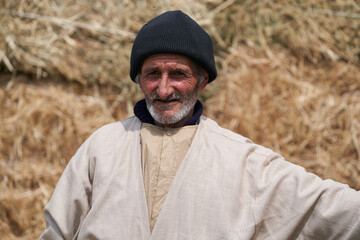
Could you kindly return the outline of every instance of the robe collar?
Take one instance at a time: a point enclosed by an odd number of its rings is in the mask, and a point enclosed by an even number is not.
[[[134,113],[136,117],[140,119],[141,122],[155,125],[155,122],[148,110],[146,106],[146,102],[144,98],[135,104],[134,109]],[[194,111],[192,116],[185,124],[185,126],[192,125],[198,125],[200,121],[200,117],[201,117],[203,111],[203,107],[202,103],[198,100],[197,100],[194,107]]]

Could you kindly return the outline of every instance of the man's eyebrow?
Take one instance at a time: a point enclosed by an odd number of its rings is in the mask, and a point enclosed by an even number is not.
[[[175,67],[173,67],[169,68],[169,71],[174,72],[182,72],[188,74],[192,73],[191,72],[191,70],[185,67],[177,66]]]
[[[167,69],[171,72],[179,71],[184,73],[189,74],[191,73],[191,70],[186,68],[187,67],[177,66],[175,67],[171,67]],[[159,69],[159,67],[151,67],[143,69],[143,73],[145,74],[150,73],[156,71],[160,70]]]
[[[156,71],[160,70],[159,69],[158,67],[151,67],[149,68],[145,68],[143,72],[144,72],[144,74],[150,73]]]

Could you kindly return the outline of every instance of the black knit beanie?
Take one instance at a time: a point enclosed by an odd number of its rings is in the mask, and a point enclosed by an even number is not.
[[[130,77],[134,82],[136,76],[140,71],[143,61],[149,56],[163,53],[178,54],[186,56],[190,58],[205,70],[209,75],[209,83],[215,79],[217,75],[214,58],[214,54],[212,40],[202,27],[187,15],[178,10],[166,12],[152,19],[141,28],[135,40],[132,48],[130,64]]]

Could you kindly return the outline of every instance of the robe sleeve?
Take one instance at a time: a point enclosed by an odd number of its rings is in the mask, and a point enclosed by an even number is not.
[[[255,211],[254,215],[256,223],[256,228],[255,239],[324,239],[328,240],[333,239],[359,239],[360,233],[360,192],[354,190],[343,184],[329,180],[322,180],[317,176],[306,171],[301,167],[285,161],[278,155],[273,155],[266,160],[259,169],[257,189],[256,190]]]
[[[58,239],[75,239],[81,225],[91,206],[92,171],[91,156],[91,139],[89,138],[78,150],[66,167],[60,179],[48,204],[44,210],[44,215],[46,224],[46,228],[39,239],[42,240],[49,239],[53,240]]]

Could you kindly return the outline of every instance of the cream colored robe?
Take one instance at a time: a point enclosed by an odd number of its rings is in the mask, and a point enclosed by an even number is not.
[[[220,127],[212,120],[202,117],[193,141],[173,181],[153,231],[150,236],[148,214],[141,169],[140,130],[141,123],[135,116],[123,121],[107,125],[95,132],[79,149],[66,168],[49,203],[44,211],[47,227],[39,239],[158,239],[192,239],[196,240],[239,239],[337,239],[360,239],[360,193],[341,184],[328,180],[324,181],[300,167],[287,162],[279,155],[266,148],[257,145],[239,135]]]

